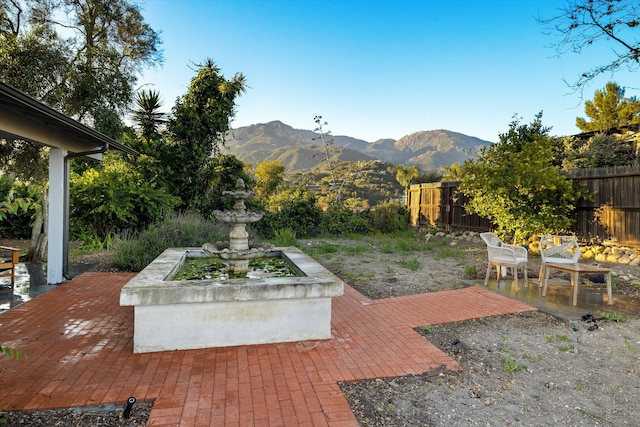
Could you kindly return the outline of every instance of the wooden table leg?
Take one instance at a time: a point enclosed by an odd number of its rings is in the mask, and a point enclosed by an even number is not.
[[[613,303],[612,295],[611,276],[611,272],[608,272],[606,275],[607,290],[608,298],[608,305],[612,305]]]
[[[576,272],[575,273],[571,273],[571,279],[573,287],[573,306],[577,306],[577,301],[579,282],[579,274],[580,273]]]

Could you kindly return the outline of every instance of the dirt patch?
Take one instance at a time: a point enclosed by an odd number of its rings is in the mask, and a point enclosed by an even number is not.
[[[459,372],[438,371],[404,377],[386,378],[339,384],[360,424],[364,426],[437,426],[464,425],[476,426],[603,425],[635,425],[640,415],[640,389],[636,383],[640,364],[640,320],[633,318],[624,323],[607,320],[569,322],[538,312],[532,312],[473,321],[424,327],[416,331],[457,361],[463,369]],[[350,240],[304,241],[302,246],[320,262],[364,295],[373,298],[386,298],[422,292],[434,292],[468,286],[468,279],[484,279],[486,271],[486,248],[478,238],[443,238],[417,243],[413,250],[402,250],[407,244],[374,239]],[[614,271],[614,289],[616,294],[639,296],[640,267],[605,264]],[[541,259],[534,254],[529,254],[529,279],[536,282]],[[606,293],[604,284],[585,282],[580,287]],[[575,346],[573,326],[577,328]]]
[[[112,427],[138,427],[146,425],[152,406],[150,403],[136,403],[130,410],[126,419],[123,415],[125,406],[119,407],[112,405],[86,408],[61,409],[42,411],[32,411],[10,412],[3,413],[4,418],[7,426],[45,426],[68,427],[93,427],[97,426]]]
[[[576,336],[578,353],[575,353],[572,325],[540,312],[533,312],[468,322],[440,325],[419,332],[428,340],[456,360],[462,368],[461,372],[431,372],[419,375],[340,384],[360,424],[364,426],[445,426],[457,425],[480,426],[529,426],[552,425],[590,426],[597,425],[636,425],[640,412],[638,405],[640,390],[637,384],[640,348],[640,323],[637,318],[623,324],[600,320],[598,330],[588,331],[593,322],[578,322]]]

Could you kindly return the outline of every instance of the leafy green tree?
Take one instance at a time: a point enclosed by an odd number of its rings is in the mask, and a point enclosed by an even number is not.
[[[199,199],[199,210],[205,215],[211,216],[211,212],[216,209],[222,210],[227,209],[231,209],[233,205],[233,201],[223,195],[223,191],[234,190],[238,178],[242,178],[248,190],[254,187],[254,180],[247,172],[244,163],[236,157],[232,155],[219,155],[209,159],[202,173],[205,179],[203,189],[203,194]],[[251,199],[246,203],[249,208],[253,200]]]
[[[16,87],[50,106],[62,109],[64,105],[66,86],[65,82],[67,69],[70,60],[65,42],[49,27],[45,25],[38,25],[17,33],[9,32],[0,30],[0,79],[6,83]]]
[[[228,80],[221,74],[219,69],[211,59],[207,59],[204,64],[200,65],[196,76],[192,79],[187,93],[178,100],[172,111],[172,116],[168,123],[169,138],[164,148],[163,159],[168,179],[173,185],[172,192],[182,199],[181,208],[201,208],[202,196],[207,190],[209,180],[207,166],[210,156],[220,154],[220,148],[224,146],[225,136],[231,127],[231,121],[235,114],[236,97],[245,91],[245,77],[239,73]]]
[[[143,174],[126,161],[120,153],[107,152],[102,163],[95,168],[88,169],[81,174],[72,174],[71,181],[70,214],[74,219],[72,232],[78,234],[82,232],[94,233],[102,239],[118,231],[126,229],[140,230],[151,223],[160,219],[167,212],[173,210],[179,200],[171,195],[161,186],[147,180]]]
[[[441,180],[443,182],[450,182],[461,181],[463,172],[460,163],[455,162],[448,166],[443,166],[440,168],[443,173]]]
[[[429,183],[440,182],[442,179],[442,174],[436,171],[428,171],[427,173],[423,173],[419,174],[420,175],[413,180],[413,181],[417,183]]]
[[[121,118],[127,113],[133,97],[137,73],[142,66],[153,66],[161,62],[160,39],[158,34],[145,22],[137,5],[128,0],[38,0],[31,13],[34,22],[49,24],[54,28],[64,29],[66,35],[71,29],[73,33],[67,40],[72,52],[70,66],[67,71],[66,82],[69,90],[64,103],[64,112],[81,120],[86,120],[97,129],[114,137],[118,137],[119,129],[113,125],[121,125]]]
[[[31,240],[30,246],[26,256],[26,261],[38,261],[42,259],[47,243],[46,235],[48,226],[47,218],[48,200],[48,193],[46,184],[48,177],[48,149],[26,141],[14,141],[0,140],[0,169],[5,173],[9,173],[17,179],[32,187],[37,196],[32,197],[31,208],[35,210],[35,214],[32,225]]]
[[[261,235],[268,236],[276,230],[290,228],[296,232],[296,236],[301,237],[307,236],[319,228],[323,218],[323,211],[317,203],[317,199],[315,195],[301,188],[287,189],[270,198],[268,204],[267,211],[263,220],[256,224],[258,227],[262,227]]]
[[[322,214],[320,227],[321,231],[332,235],[349,234],[366,234],[370,232],[372,228],[366,214],[355,212],[346,204],[340,201],[333,201]]]
[[[579,78],[572,86],[577,90],[581,90],[590,82],[598,76],[612,73],[625,65],[634,70],[640,60],[640,39],[637,34],[640,27],[640,5],[637,1],[607,0],[567,0],[565,5],[555,17],[539,20],[542,24],[548,26],[548,33],[558,38],[552,45],[559,54],[564,54],[568,52],[582,54],[586,49],[603,41],[612,44],[616,47],[613,51],[615,57],[607,64],[596,66],[582,73]]]
[[[0,176],[0,235],[7,238],[15,238],[22,239],[30,237],[31,229],[31,221],[35,213],[35,207],[32,200],[38,197],[33,193],[32,186],[14,179],[9,174],[4,174]]]
[[[596,90],[593,101],[585,101],[585,113],[592,121],[587,121],[581,117],[576,118],[576,126],[584,132],[599,131],[615,128],[624,127],[640,123],[640,102],[634,99],[629,99],[624,97],[624,89],[615,83],[609,81],[603,90]]]
[[[420,170],[419,166],[411,166],[399,165],[395,167],[396,179],[405,189],[412,183],[414,179],[418,178],[420,175]]]
[[[579,142],[575,137],[568,137],[565,142],[566,152],[563,162],[563,169],[567,170],[578,169],[622,166],[636,164],[634,141],[621,136],[619,137],[602,133],[597,133],[584,143]]]
[[[405,197],[408,201],[409,193],[409,187],[412,182],[420,176],[420,170],[419,166],[411,166],[399,165],[395,167],[396,175],[396,180],[404,187],[405,193]]]
[[[462,167],[462,179],[458,190],[468,198],[465,210],[491,220],[500,236],[512,235],[515,241],[522,241],[535,234],[553,232],[560,232],[568,229],[572,222],[571,212],[582,193],[573,187],[571,181],[558,172],[558,168],[552,164],[553,158],[552,153],[556,138],[549,135],[550,128],[542,126],[542,113],[539,113],[531,124],[522,124],[516,117],[511,123],[507,132],[499,136],[499,142],[481,151],[477,158],[466,160]]]
[[[161,62],[159,35],[145,23],[137,6],[128,0],[0,0],[0,79],[57,109],[112,137],[119,137],[122,127],[122,118],[129,108],[138,71],[145,66],[152,66]],[[40,177],[39,171],[47,171],[48,149],[19,141],[0,141],[0,169],[15,171],[31,170],[32,174]],[[27,257],[28,261],[43,259],[47,238],[46,210],[47,204],[46,176],[39,180],[32,176],[26,181],[40,184],[43,194],[37,201],[40,205],[34,221],[31,246]],[[16,176],[25,181],[24,176],[17,172]]]
[[[279,187],[281,187],[284,182],[285,170],[284,166],[281,161],[266,161],[258,163],[255,171],[256,181],[255,189],[259,200],[265,200],[272,195],[275,194]]]

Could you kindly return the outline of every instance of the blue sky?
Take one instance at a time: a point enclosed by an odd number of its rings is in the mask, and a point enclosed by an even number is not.
[[[595,91],[612,80],[627,88],[626,96],[638,96],[632,88],[638,76],[625,70],[597,79],[581,94],[572,92],[565,81],[574,82],[581,73],[611,60],[613,44],[597,45],[582,54],[568,54],[558,57],[549,44],[558,40],[544,33],[545,29],[534,17],[553,17],[565,1],[525,0],[452,0],[448,1],[416,0],[147,0],[140,6],[146,21],[161,34],[165,61],[162,67],[146,71],[139,82],[160,92],[165,102],[164,109],[169,111],[178,96],[184,95],[195,72],[193,64],[211,57],[228,79],[238,72],[246,76],[249,88],[239,99],[234,127],[279,120],[298,129],[315,129],[313,118],[320,114],[333,135],[347,135],[371,142],[381,138],[398,138],[420,130],[446,129],[496,142],[500,133],[505,132],[515,113],[529,123],[537,112],[543,111],[543,121],[557,135],[576,134],[575,118],[584,115],[584,100],[591,100]]]

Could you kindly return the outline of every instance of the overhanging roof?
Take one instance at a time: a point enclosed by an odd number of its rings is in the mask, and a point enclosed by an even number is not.
[[[0,81],[0,139],[14,140],[19,139],[31,141],[36,143],[66,150],[72,153],[82,153],[113,148],[129,154],[138,155],[137,151],[65,115],[38,101],[6,83]]]

